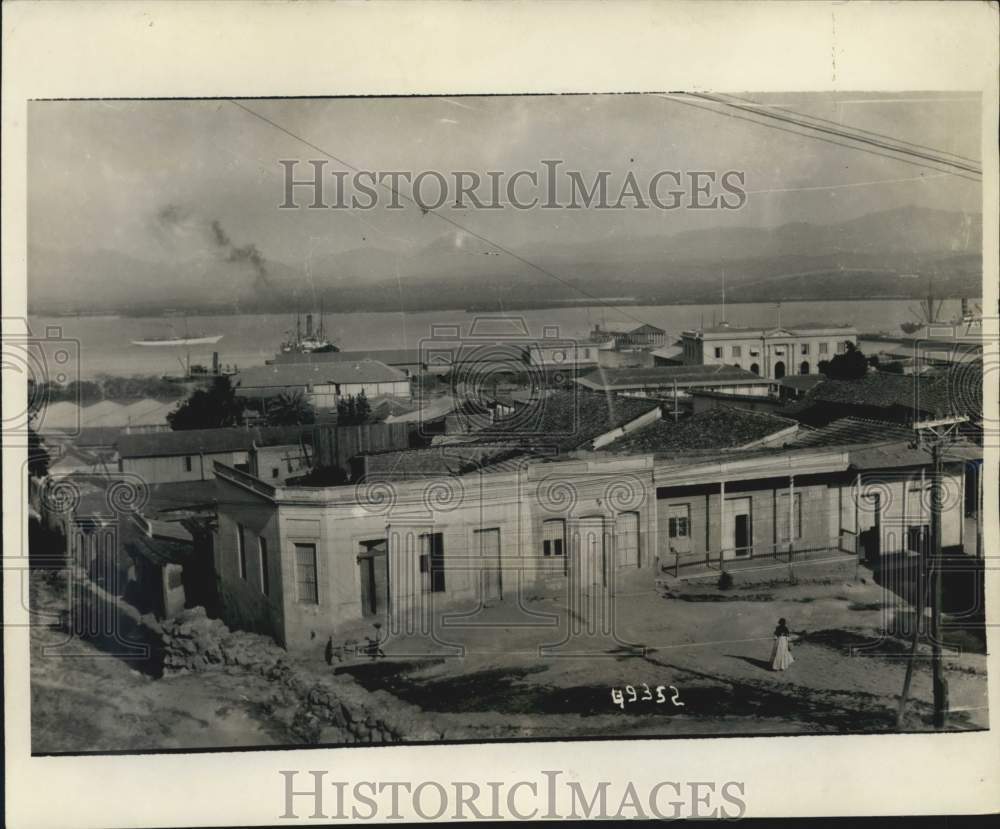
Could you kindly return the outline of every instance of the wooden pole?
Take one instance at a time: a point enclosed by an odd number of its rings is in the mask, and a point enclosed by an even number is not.
[[[943,469],[940,440],[936,440],[933,447],[934,475],[932,479],[931,501],[932,505],[932,627],[931,632],[934,711],[934,728],[945,728],[948,706],[948,683],[943,670],[941,647],[942,639],[941,615],[943,600],[942,543],[942,491],[941,480]]]
[[[789,562],[791,562],[794,548],[795,529],[794,516],[795,512],[794,507],[795,492],[794,487],[794,475],[789,475],[789,514],[788,518],[789,532]]]

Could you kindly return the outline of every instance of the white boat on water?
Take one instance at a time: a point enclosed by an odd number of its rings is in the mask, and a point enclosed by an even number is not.
[[[217,343],[225,335],[221,335],[173,337],[165,338],[167,337],[150,338],[139,340],[131,340],[132,345],[148,347],[180,346],[207,345]]]

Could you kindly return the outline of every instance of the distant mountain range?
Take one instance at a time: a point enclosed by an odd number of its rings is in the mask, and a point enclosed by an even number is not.
[[[543,273],[459,230],[442,235],[424,247],[401,253],[370,246],[316,258],[304,270],[268,261],[266,286],[237,264],[208,257],[172,266],[142,260],[111,251],[69,252],[31,247],[28,264],[29,307],[34,314],[109,311],[140,315],[165,313],[221,313],[308,310],[322,302],[328,311],[430,310],[460,308],[526,308],[578,302],[589,297],[633,297],[636,304],[710,303],[719,301],[724,273],[728,302],[825,299],[914,298],[926,296],[930,279],[937,297],[978,296],[982,294],[982,215],[909,207],[873,213],[838,225],[791,223],[769,229],[743,228],[692,231],[663,236],[596,240],[572,245],[550,242],[507,247],[548,273]]]

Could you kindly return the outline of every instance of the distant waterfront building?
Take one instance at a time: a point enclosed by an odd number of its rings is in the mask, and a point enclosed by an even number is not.
[[[577,370],[595,368],[599,363],[599,354],[605,343],[594,340],[577,341],[561,340],[547,342],[543,339],[528,346],[528,361],[531,366],[552,370],[561,369],[572,369]]]
[[[595,326],[590,335],[591,340],[602,342],[612,340],[615,348],[658,348],[666,343],[666,332],[662,329],[646,323],[637,325],[633,322],[605,322]]]
[[[403,399],[409,399],[411,395],[409,378],[404,372],[374,360],[362,360],[351,362],[331,362],[299,364],[275,364],[245,369],[236,376],[233,383],[238,397],[263,399],[275,397],[284,393],[302,393],[317,410],[335,409],[341,399],[356,397],[363,392],[370,399],[380,395],[391,395]]]
[[[857,344],[857,330],[853,327],[836,327],[802,326],[795,328],[758,328],[740,327],[725,324],[711,328],[688,330],[682,333],[682,351],[681,358],[686,365],[724,365],[742,368],[760,376],[777,380],[791,374],[819,374],[819,365],[846,351],[848,343]]]

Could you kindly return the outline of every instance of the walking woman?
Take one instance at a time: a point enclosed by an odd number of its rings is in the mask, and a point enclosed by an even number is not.
[[[790,651],[790,633],[784,618],[780,618],[774,633],[775,643],[773,649],[771,660],[771,669],[777,671],[782,671],[787,669],[794,661]]]

